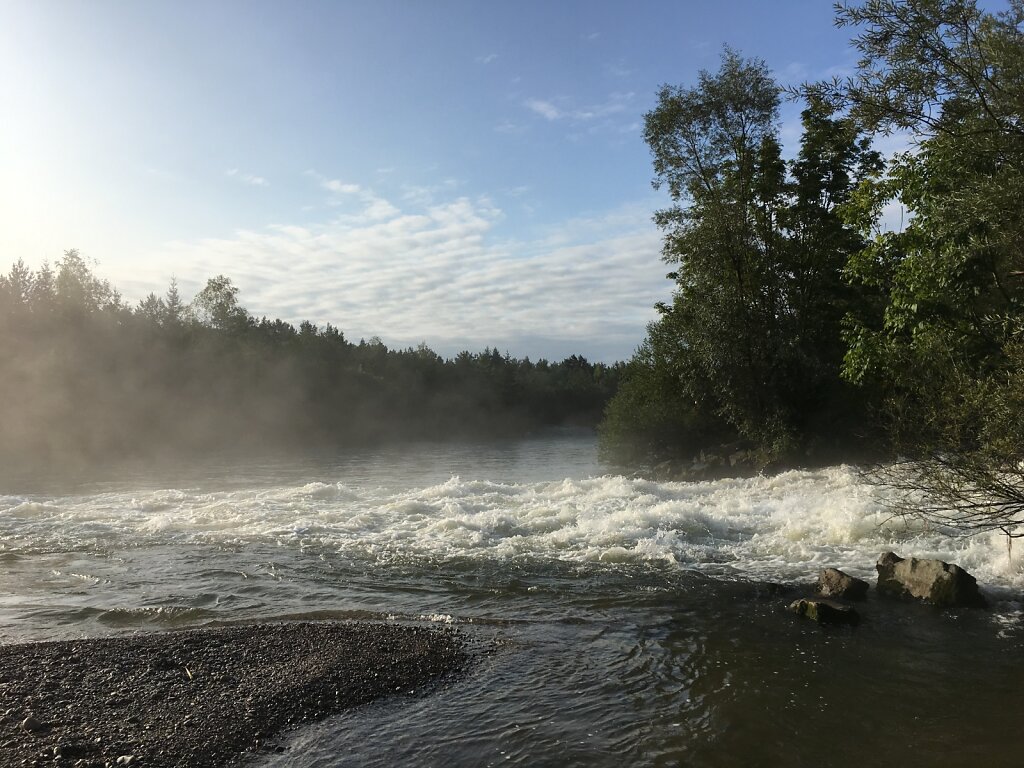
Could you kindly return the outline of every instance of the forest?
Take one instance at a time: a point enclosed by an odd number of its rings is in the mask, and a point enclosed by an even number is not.
[[[175,285],[132,306],[74,250],[35,271],[18,260],[0,280],[0,412],[3,464],[86,463],[120,457],[151,458],[208,452],[359,447],[390,440],[518,435],[556,425],[599,426],[606,458],[632,469],[739,451],[749,472],[843,462],[879,461],[873,479],[906,493],[906,512],[967,529],[1017,532],[1024,505],[1024,0],[1009,0],[1002,11],[983,10],[974,0],[866,0],[837,5],[836,24],[848,29],[860,60],[849,75],[783,87],[763,62],[725,48],[718,71],[702,71],[691,86],[663,85],[643,123],[657,187],[667,190],[669,205],[655,214],[673,290],[629,363],[595,365],[576,355],[560,362],[519,360],[492,348],[444,359],[427,347],[390,350],[376,338],[352,343],[339,328],[253,317],[239,302],[239,288],[218,275],[188,302]],[[798,147],[783,147],[782,105],[787,102],[802,106]]]
[[[1024,509],[1024,102],[1024,1],[1012,0],[999,13],[981,9],[973,0],[870,0],[837,5],[837,25],[849,29],[860,60],[851,75],[783,89],[762,61],[725,49],[718,72],[701,72],[694,87],[664,86],[643,124],[658,187],[667,189],[671,205],[655,214],[674,290],[628,366],[601,428],[606,452],[632,462],[676,461],[719,446],[744,446],[757,467],[804,466],[843,461],[882,460],[872,479],[904,492],[905,512],[970,530],[1018,531]],[[785,98],[803,105],[800,148],[788,158],[781,147],[780,106]],[[882,138],[905,146],[886,157],[875,148]]]
[[[356,448],[392,440],[472,438],[521,435],[552,426],[594,426],[615,389],[622,365],[592,364],[578,355],[556,362],[513,358],[494,349],[444,359],[423,344],[416,348],[391,350],[378,339],[352,343],[338,328],[254,317],[239,302],[239,289],[225,276],[213,277],[191,301],[185,302],[173,280],[165,296],[150,295],[131,307],[109,282],[98,277],[77,250],[67,250],[56,263],[33,270],[19,260],[0,280],[0,420],[3,426],[0,456],[5,466],[51,464],[77,466],[128,459],[144,461],[221,452],[243,453]]]

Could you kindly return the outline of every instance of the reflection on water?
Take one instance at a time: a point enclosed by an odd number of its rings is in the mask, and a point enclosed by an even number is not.
[[[602,475],[591,436],[565,435],[536,441],[467,446],[408,446],[364,455],[170,467],[158,475],[85,478],[56,487],[42,477],[0,489],[0,640],[64,638],[258,620],[323,619],[453,623],[486,650],[467,676],[441,691],[353,711],[289,736],[287,752],[262,758],[263,766],[520,765],[859,766],[904,759],[920,765],[1020,765],[1016,729],[1024,686],[1021,569],[996,538],[958,542],[941,531],[885,528],[885,511],[848,469],[701,484],[661,484]],[[792,590],[768,582],[805,582],[825,563],[869,577],[875,556],[885,548],[957,560],[979,575],[995,605],[992,612],[941,613],[924,606],[870,601],[858,628],[823,629],[784,612]]]

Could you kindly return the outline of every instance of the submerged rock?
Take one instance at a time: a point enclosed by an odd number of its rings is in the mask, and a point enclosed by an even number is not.
[[[839,598],[851,600],[865,600],[870,585],[865,581],[848,575],[836,568],[826,568],[820,572],[816,588],[818,594],[824,597],[833,598]]]
[[[790,604],[788,609],[793,612],[815,621],[820,624],[857,624],[860,618],[859,614],[853,607],[830,600],[806,599],[799,599]]]
[[[879,592],[901,597],[913,597],[941,607],[984,607],[987,603],[978,590],[976,579],[966,571],[958,566],[935,559],[902,558],[891,551],[881,555],[876,565]]]

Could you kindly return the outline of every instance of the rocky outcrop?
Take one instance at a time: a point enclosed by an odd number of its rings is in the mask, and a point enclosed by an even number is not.
[[[837,598],[851,600],[862,600],[866,598],[869,587],[867,582],[848,575],[836,568],[826,568],[820,572],[816,588],[817,593],[823,597],[830,598]]]
[[[815,621],[820,624],[857,624],[860,618],[858,613],[853,607],[830,600],[812,599],[800,599],[791,603],[788,609],[793,612]]]
[[[978,589],[976,579],[965,570],[956,565],[933,559],[902,558],[891,551],[881,555],[876,565],[878,576],[877,588],[880,593],[903,597],[913,597],[941,607],[983,607],[986,603]]]

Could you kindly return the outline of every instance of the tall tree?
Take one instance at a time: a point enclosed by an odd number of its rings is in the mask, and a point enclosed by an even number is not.
[[[665,425],[681,432],[674,442],[686,449],[710,436],[731,433],[753,441],[766,458],[790,455],[827,434],[836,435],[844,431],[822,421],[851,412],[852,389],[840,383],[839,372],[843,350],[839,323],[861,296],[840,279],[848,255],[862,245],[859,236],[839,219],[838,212],[861,177],[878,171],[879,159],[849,120],[836,118],[825,101],[814,99],[803,114],[804,133],[799,156],[788,164],[783,158],[778,136],[779,89],[762,61],[745,60],[727,48],[717,74],[701,72],[696,88],[663,87],[657,107],[645,117],[645,135],[653,154],[657,186],[667,186],[673,205],[654,216],[665,233],[663,259],[674,267],[675,292],[671,303],[658,305],[660,315],[630,367],[622,392],[612,404],[605,432],[613,443],[628,435],[631,421],[643,440],[672,443]]]
[[[772,393],[773,352],[777,345],[779,239],[775,216],[785,180],[776,129],[780,91],[763,62],[746,60],[726,49],[719,73],[701,72],[696,88],[662,87],[657,107],[645,116],[645,137],[652,150],[657,186],[666,186],[673,203],[654,217],[665,234],[663,259],[674,266],[675,294],[672,304],[659,306],[662,324],[676,334],[678,362],[684,372],[680,383],[689,399],[717,412],[742,432],[771,440],[786,437]]]
[[[190,308],[199,323],[221,330],[236,330],[248,324],[249,316],[245,309],[238,302],[239,289],[233,285],[231,279],[222,275],[208,279],[206,286],[195,296]],[[176,286],[172,283],[172,288],[176,293]]]
[[[857,317],[850,327],[845,372],[849,379],[881,393],[895,449],[910,460],[888,470],[884,479],[915,493],[904,509],[973,529],[998,527],[1011,532],[1024,520],[1024,418],[1020,409],[1024,371],[1024,317],[1022,313],[1024,252],[1024,1],[1011,0],[1003,13],[982,12],[973,0],[871,0],[840,7],[838,23],[860,30],[853,41],[862,55],[857,72],[852,78],[809,86],[808,92],[841,107],[872,131],[909,131],[916,147],[896,158],[887,175],[864,182],[847,209],[848,218],[871,242],[849,263],[850,276],[882,295],[881,311]],[[895,202],[910,213],[903,228],[887,231],[881,224],[882,211]]]

